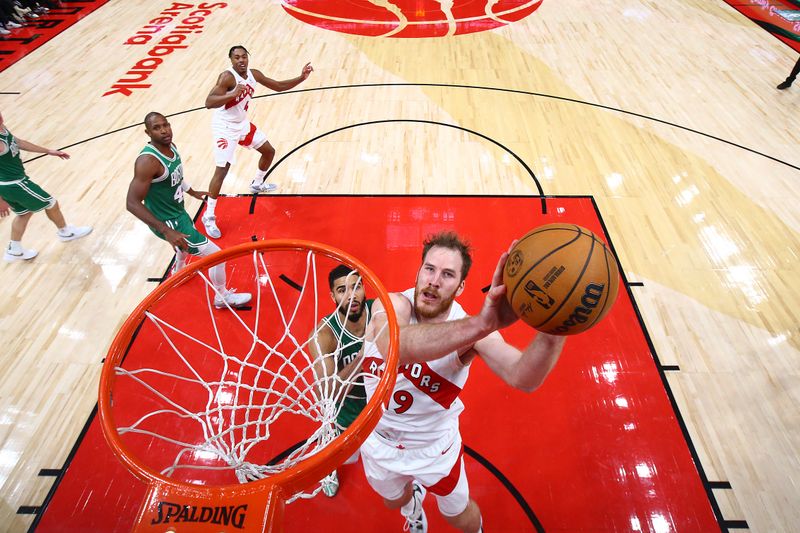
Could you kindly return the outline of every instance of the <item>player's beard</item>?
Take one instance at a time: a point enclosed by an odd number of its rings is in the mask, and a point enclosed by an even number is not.
[[[424,289],[416,288],[414,298],[414,310],[418,317],[429,319],[437,318],[448,310],[454,301],[457,291],[453,291],[450,295],[446,297],[442,295],[441,291],[433,289],[429,287],[425,287]],[[421,301],[420,299],[422,290],[435,293],[439,298],[438,302],[432,306]]]
[[[358,322],[362,316],[365,308],[364,302],[360,302],[357,312],[350,312],[350,303],[349,299],[344,301],[343,300],[344,308],[341,304],[337,309],[341,316],[351,322]]]

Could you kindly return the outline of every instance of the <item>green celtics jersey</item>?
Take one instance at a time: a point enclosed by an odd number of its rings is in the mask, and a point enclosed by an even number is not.
[[[323,321],[333,332],[340,350],[337,365],[337,372],[341,370],[357,356],[362,346],[363,338],[352,335],[343,325],[341,316],[338,310],[325,317]],[[363,385],[363,380],[359,377],[356,383],[350,388],[337,419],[338,424],[345,428],[351,424],[366,405],[366,392]],[[370,319],[371,308],[374,300],[367,300],[365,303],[367,316],[366,321]]]
[[[0,145],[0,175],[0,181],[8,182],[21,180],[25,178],[24,168],[19,154],[20,152],[16,141],[11,132],[4,128],[4,131],[0,132],[0,141],[2,141],[2,145]]]
[[[180,157],[174,145],[170,146],[175,157],[169,158],[163,154],[151,144],[147,144],[141,151],[139,155],[146,154],[154,156],[162,164],[164,171],[161,175],[153,179],[149,190],[144,200],[144,204],[158,220],[164,221],[177,218],[185,211],[182,185],[183,177],[183,169]]]

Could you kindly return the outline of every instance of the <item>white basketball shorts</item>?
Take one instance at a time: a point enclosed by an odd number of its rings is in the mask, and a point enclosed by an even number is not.
[[[247,121],[239,123],[229,123],[216,120],[212,120],[212,132],[214,139],[214,158],[216,167],[224,167],[228,164],[235,164],[235,151],[237,144],[252,149],[259,149],[267,140],[266,135],[253,124]]]
[[[417,480],[431,493],[435,495],[440,512],[446,516],[456,516],[465,510],[469,501],[469,488],[463,460],[463,447],[459,432],[455,430],[426,448],[399,448],[390,441],[373,432],[361,446],[361,455],[367,480],[374,490],[383,497],[389,500],[397,500],[402,496],[406,485],[413,480]]]

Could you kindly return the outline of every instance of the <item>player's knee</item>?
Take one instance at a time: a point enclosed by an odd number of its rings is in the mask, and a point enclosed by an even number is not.
[[[465,508],[457,514],[453,515],[448,514],[442,507],[442,502],[438,501],[440,511],[448,523],[454,527],[463,531],[476,531],[480,528],[481,520],[480,510],[475,500],[469,499]]]
[[[270,157],[274,156],[276,152],[274,147],[267,141],[260,147],[259,152],[263,155],[269,157]]]
[[[388,509],[398,509],[410,501],[412,494],[412,486],[409,481],[401,490],[397,495],[391,495],[392,497],[383,496],[384,503]]]

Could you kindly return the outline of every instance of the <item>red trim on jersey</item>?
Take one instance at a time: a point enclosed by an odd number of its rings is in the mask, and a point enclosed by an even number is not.
[[[439,480],[436,484],[426,488],[433,494],[441,496],[445,496],[451,493],[455,488],[460,478],[461,466],[463,462],[463,444],[462,446],[457,459],[448,475]]]
[[[245,90],[237,97],[227,102],[224,107],[226,110],[231,108],[237,105],[246,98],[250,97],[254,92],[254,88],[250,86],[245,84]],[[249,102],[244,105],[248,106]]]
[[[400,373],[419,390],[427,395],[445,409],[449,409],[452,404],[457,398],[462,389],[434,371],[429,367],[427,363],[415,363],[406,365],[400,368]],[[412,372],[415,366],[419,366],[423,369],[419,373],[418,377],[413,377]],[[432,389],[436,386],[436,390]]]
[[[378,377],[382,375],[383,366],[385,362],[382,358],[376,357],[364,357],[362,364],[362,371]]]
[[[256,132],[256,126],[252,123],[250,123],[250,127],[249,131],[243,140],[239,141],[239,144],[243,146],[249,146],[253,141],[254,136]]]

